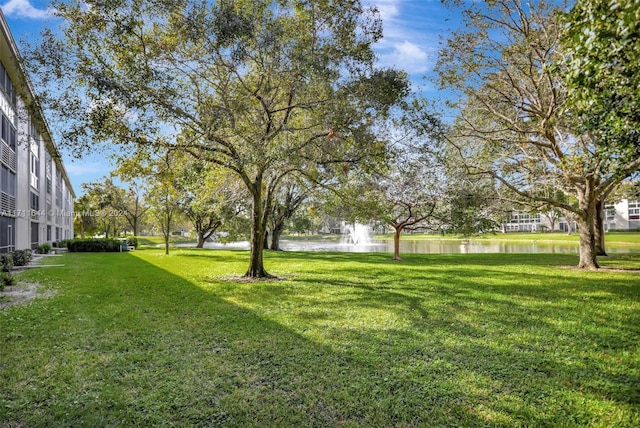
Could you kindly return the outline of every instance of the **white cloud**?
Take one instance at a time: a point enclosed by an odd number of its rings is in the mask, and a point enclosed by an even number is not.
[[[50,17],[48,9],[38,9],[31,4],[29,0],[10,0],[0,7],[1,7],[5,15],[13,17],[17,17],[33,19],[44,19]]]
[[[419,46],[406,40],[400,43],[395,43],[393,52],[389,57],[396,65],[411,74],[416,73],[422,73],[428,70],[429,61],[429,54]]]
[[[377,51],[380,65],[402,69],[412,76],[430,71],[433,67],[437,50],[438,35],[433,33],[432,20],[435,18],[432,9],[434,5],[431,1],[423,0],[365,0],[367,4],[377,7],[383,23],[384,38],[376,44],[375,49]]]
[[[387,22],[399,15],[399,10],[398,5],[394,2],[384,2],[380,1],[374,4],[378,10],[381,19],[385,22]]]
[[[433,55],[431,55],[422,47],[410,41],[404,40],[386,44],[384,48],[379,51],[379,59],[381,65],[401,69],[405,71],[409,74],[415,74],[424,73],[430,70],[433,64]]]

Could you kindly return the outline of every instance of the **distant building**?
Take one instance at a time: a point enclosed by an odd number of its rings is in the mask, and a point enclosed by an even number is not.
[[[541,227],[543,226],[541,213],[529,213],[517,211],[512,211],[508,222],[503,225],[503,230],[506,232],[516,232],[520,231],[535,232],[541,231]]]
[[[617,230],[623,231],[640,229],[640,201],[624,199],[614,204],[608,204],[605,206],[604,231]],[[533,232],[552,231],[552,226],[549,217],[543,214],[537,213],[529,213],[517,211],[513,211],[510,215],[510,219],[503,224],[503,231],[508,232],[528,231]],[[572,231],[578,230],[576,224],[572,221],[563,216],[558,216],[555,225],[555,230],[567,232],[570,226]]]
[[[605,207],[605,213],[604,226],[605,230],[635,230],[640,229],[640,201],[636,200],[629,200],[625,199],[615,204],[607,204]]]
[[[39,244],[73,238],[73,202],[75,195],[46,121],[40,110],[28,112],[25,107],[34,97],[34,91],[22,63],[15,43],[4,16],[0,10],[0,109],[1,113],[0,170],[0,253],[21,249],[35,249]]]

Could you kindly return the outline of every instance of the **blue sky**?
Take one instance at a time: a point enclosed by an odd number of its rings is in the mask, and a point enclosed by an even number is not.
[[[437,96],[436,92],[432,84],[424,77],[433,71],[441,37],[447,35],[452,24],[456,19],[450,20],[449,12],[444,8],[439,0],[362,0],[365,4],[377,6],[383,19],[384,37],[376,47],[380,66],[392,66],[403,69],[410,74],[414,90],[422,93],[427,96]],[[19,48],[22,40],[33,40],[39,37],[40,30],[46,26],[55,27],[56,22],[47,11],[48,0],[0,0],[0,5]],[[67,171],[76,192],[81,194],[81,183],[95,181],[108,174],[112,168],[108,159],[97,157],[75,160],[62,150]]]

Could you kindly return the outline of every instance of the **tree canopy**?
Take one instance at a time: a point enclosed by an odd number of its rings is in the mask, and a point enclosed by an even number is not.
[[[452,35],[441,54],[438,67],[442,84],[459,90],[463,96],[457,106],[461,111],[449,139],[471,173],[491,175],[502,189],[510,190],[515,199],[554,206],[572,214],[580,228],[580,267],[597,268],[595,241],[596,205],[616,186],[640,168],[640,156],[614,147],[610,150],[603,150],[597,137],[582,128],[568,107],[569,89],[563,79],[566,63],[560,40],[563,34],[563,25],[559,18],[562,5],[540,1],[526,4],[513,0],[503,0],[494,2],[470,5],[463,10],[466,26]],[[554,197],[556,188],[564,194],[562,198]]]
[[[625,147],[630,151],[640,152],[640,0],[583,0],[575,3],[569,13],[563,15],[566,24],[563,42],[568,65],[565,80],[570,90],[570,105],[576,115],[580,117],[587,131],[595,133],[604,145],[616,145],[618,149]]]
[[[252,197],[251,261],[246,276],[268,276],[263,266],[262,253],[268,206],[282,179],[292,172],[302,170],[308,175],[340,162],[354,164],[374,158],[385,151],[372,132],[373,123],[409,92],[405,73],[389,69],[376,69],[372,44],[383,35],[377,10],[363,7],[358,0],[246,0],[211,2],[192,0],[130,0],[78,1],[54,1],[55,13],[64,21],[62,38],[51,31],[45,34],[43,44],[31,53],[30,68],[42,81],[55,82],[41,97],[46,107],[54,109],[64,124],[63,139],[76,153],[84,153],[98,142],[137,147],[176,149],[233,171],[242,180]]]

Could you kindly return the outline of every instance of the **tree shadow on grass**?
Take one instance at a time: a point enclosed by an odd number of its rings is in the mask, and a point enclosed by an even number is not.
[[[227,425],[238,426],[412,426],[419,424],[452,424],[481,425],[482,421],[455,401],[463,391],[449,390],[448,400],[433,396],[431,403],[416,401],[404,403],[390,395],[380,368],[362,362],[351,353],[310,339],[258,314],[133,255],[109,254],[65,255],[67,267],[43,276],[36,272],[32,274],[59,287],[60,291],[56,298],[12,310],[0,320],[0,331],[12,333],[2,336],[3,361],[0,366],[0,424],[32,426],[159,426],[163,425],[196,426]]]
[[[455,369],[464,370],[473,367],[472,374],[500,383],[507,391],[520,391],[519,398],[542,394],[562,408],[567,400],[610,400],[632,408],[640,403],[639,377],[637,371],[637,341],[640,337],[639,286],[634,277],[592,273],[564,275],[551,269],[519,276],[512,271],[495,268],[500,264],[465,265],[451,264],[445,267],[405,269],[400,279],[397,272],[370,262],[369,269],[333,267],[333,277],[324,280],[324,275],[301,275],[297,282],[306,285],[307,298],[287,287],[292,308],[300,307],[301,320],[320,325],[330,335],[357,348],[377,349],[373,338],[382,336],[394,343],[409,332],[415,332],[415,346],[444,351],[443,343],[458,343],[439,360],[457,362]],[[409,327],[399,330],[382,326],[344,329],[352,312],[372,310],[395,314],[389,320],[399,320]],[[338,297],[323,301],[318,312],[313,312],[313,289],[318,288],[323,295],[332,287],[343,291],[327,293]],[[551,414],[549,403],[534,400],[530,410]],[[287,293],[276,292],[272,291],[281,304],[288,302]],[[342,308],[353,308],[339,322]],[[429,343],[435,337],[441,340]]]
[[[348,257],[340,264],[331,256],[323,260],[332,267],[334,275],[328,278],[311,268],[290,281],[236,285],[198,282],[194,265],[169,266],[170,258],[157,258],[152,264],[133,255],[67,255],[65,270],[32,273],[60,288],[57,298],[14,310],[0,320],[0,344],[11,359],[0,362],[0,421],[6,424],[49,425],[312,426],[491,426],[589,424],[610,413],[623,425],[637,417],[637,377],[630,359],[604,366],[606,358],[580,349],[592,346],[593,334],[580,335],[581,325],[594,321],[594,315],[570,310],[586,293],[573,297],[566,294],[576,286],[569,277],[554,293],[546,275],[530,278],[544,285],[519,287],[481,282],[485,275],[506,281],[510,274],[494,267],[470,273],[454,263],[435,268],[417,264],[404,272],[402,281],[382,263],[351,263]],[[604,308],[614,301],[613,293],[597,306]],[[626,343],[612,359],[633,349]],[[626,334],[637,340],[638,332],[631,326]],[[570,311],[568,324],[557,323]],[[453,275],[457,279],[454,285],[445,281]],[[629,308],[623,308],[621,317],[629,315]]]

